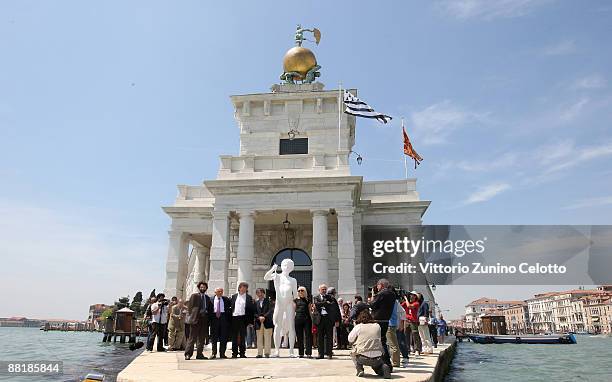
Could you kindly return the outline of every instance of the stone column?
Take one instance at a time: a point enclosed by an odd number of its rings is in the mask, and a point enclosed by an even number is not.
[[[239,217],[239,238],[237,254],[238,267],[237,278],[237,283],[244,282],[248,283],[250,287],[253,286],[252,279],[252,273],[254,257],[254,212],[249,210],[244,211],[238,211]]]
[[[210,248],[203,246],[197,248],[195,253],[196,257],[194,267],[194,281],[196,284],[201,281],[206,281],[206,257],[209,257]]]
[[[220,287],[224,289],[224,293],[228,294],[228,280],[227,269],[229,258],[229,211],[213,211],[212,232],[212,241],[210,251],[209,286],[209,290],[214,291],[215,288]]]
[[[164,294],[169,298],[183,292],[185,282],[186,282],[188,262],[187,261],[189,242],[189,237],[186,233],[179,231],[169,231],[169,244],[166,265],[166,281],[164,290]]]
[[[313,273],[311,294],[317,294],[319,285],[324,283],[327,284],[330,282],[328,278],[328,260],[329,256],[328,239],[328,210],[312,210],[313,220],[313,233],[312,256],[312,265]]]
[[[338,294],[346,301],[351,301],[356,293],[355,258],[355,250],[353,224],[353,217],[354,209],[347,209],[337,210],[338,230],[338,257],[339,265]]]

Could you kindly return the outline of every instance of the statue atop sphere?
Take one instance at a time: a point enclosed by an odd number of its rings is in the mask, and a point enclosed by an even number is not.
[[[303,28],[298,24],[295,34],[295,47],[288,50],[283,59],[283,66],[284,72],[279,78],[287,83],[294,84],[298,81],[305,83],[312,83],[318,77],[320,77],[320,73],[318,70],[322,67],[317,64],[316,58],[313,52],[307,48],[302,47],[303,41],[312,41],[305,38],[304,35],[305,32],[312,32],[315,39],[314,42],[318,45],[320,41],[321,35],[320,31],[316,28],[310,29]]]

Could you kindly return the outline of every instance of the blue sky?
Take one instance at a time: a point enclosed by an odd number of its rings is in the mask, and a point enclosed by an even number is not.
[[[0,275],[0,296],[16,302],[0,307],[0,315],[83,318],[90,303],[110,302],[117,296],[162,286],[169,220],[159,207],[173,203],[177,184],[196,184],[216,176],[219,154],[238,154],[238,133],[228,95],[266,91],[280,76],[282,55],[291,46],[296,23],[322,30],[322,43],[315,49],[326,88],[336,88],[339,82],[358,89],[360,96],[381,111],[397,117],[389,127],[359,119],[355,150],[364,156],[363,166],[353,165],[352,172],[371,180],[404,177],[399,117],[403,115],[415,148],[425,159],[417,171],[410,168],[410,176],[417,176],[421,198],[433,201],[423,221],[428,224],[609,224],[612,213],[612,116],[611,67],[612,6],[606,1],[573,2],[548,0],[456,0],[450,1],[378,2],[374,8],[341,1],[310,2],[291,12],[286,2],[114,1],[87,3],[76,1],[3,1],[0,5],[0,251],[4,263]],[[38,307],[30,303],[42,290],[71,303]],[[456,310],[468,301],[447,302]]]

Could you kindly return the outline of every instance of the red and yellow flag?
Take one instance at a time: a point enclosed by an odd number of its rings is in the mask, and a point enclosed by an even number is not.
[[[404,150],[404,154],[410,157],[414,160],[415,164],[415,170],[417,167],[423,159],[413,148],[409,138],[403,125],[402,128],[403,132]]]

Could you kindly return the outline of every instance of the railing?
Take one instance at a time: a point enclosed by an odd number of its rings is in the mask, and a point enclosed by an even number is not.
[[[220,156],[221,163],[218,175],[218,179],[233,179],[239,177],[251,177],[255,173],[260,173],[256,176],[266,177],[264,173],[270,172],[272,177],[275,174],[284,173],[288,176],[311,176],[309,172],[316,172],[316,176],[327,176],[350,175],[348,161],[348,153],[342,153],[338,154],[304,154],[264,156]]]

